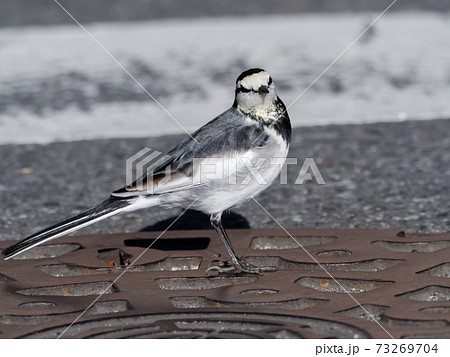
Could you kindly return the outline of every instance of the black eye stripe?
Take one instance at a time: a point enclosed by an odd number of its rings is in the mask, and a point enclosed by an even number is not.
[[[250,91],[256,92],[256,90],[252,89],[245,88],[245,87],[240,84],[238,88],[236,88],[236,92],[247,93],[252,92]],[[273,78],[269,77],[268,84],[267,86],[270,86],[272,83],[272,79]]]
[[[239,90],[240,91],[244,93],[247,93],[251,91],[251,90],[244,87],[240,87]]]

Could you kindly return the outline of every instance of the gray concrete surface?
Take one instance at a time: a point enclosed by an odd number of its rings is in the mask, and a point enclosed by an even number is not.
[[[187,18],[211,16],[242,16],[272,14],[286,14],[316,12],[369,11],[382,12],[393,0],[360,0],[356,1],[348,0],[295,1],[287,0],[276,1],[264,0],[251,0],[247,1],[233,0],[226,1],[216,0],[193,0],[189,1],[177,0],[135,0],[131,2],[127,0],[58,0],[75,18],[84,23],[108,21],[126,21],[171,18]],[[70,22],[69,18],[53,0],[3,0],[0,4],[0,26],[41,25],[58,24]],[[400,0],[392,7],[392,11],[416,10],[441,11],[449,11],[450,3],[445,0]]]
[[[300,164],[306,156],[314,159],[327,184],[321,185],[309,180],[302,185],[293,184],[301,167],[292,165],[288,166],[288,185],[275,183],[257,199],[284,227],[357,228],[390,228],[422,233],[449,232],[450,154],[449,120],[431,120],[372,124],[311,127],[295,129],[289,157],[298,157]],[[122,186],[125,181],[125,159],[146,146],[164,152],[183,139],[182,135],[144,139],[115,139],[34,145],[0,145],[0,240],[17,239],[86,208],[107,197],[111,191]],[[130,232],[146,229],[164,229],[181,210],[151,209],[114,217],[78,232]],[[249,203],[232,211],[235,215],[228,218],[227,225],[237,227],[277,227],[276,223],[254,203]],[[175,228],[190,229],[208,227],[206,218],[190,212]]]
[[[280,97],[288,105],[293,126],[362,123],[411,119],[429,119],[450,117],[450,61],[450,14],[423,12],[388,12],[337,61],[338,55],[376,18],[374,12],[333,14],[327,13],[287,16],[259,16],[244,18],[215,18],[99,24],[86,26],[94,36],[187,131],[192,132],[228,107],[233,101],[235,78],[244,70],[254,67],[266,68],[273,77]],[[129,138],[179,134],[184,132],[104,51],[77,26],[6,28],[0,30],[0,144],[17,144],[114,138]],[[317,80],[318,76],[327,68],[326,72]]]

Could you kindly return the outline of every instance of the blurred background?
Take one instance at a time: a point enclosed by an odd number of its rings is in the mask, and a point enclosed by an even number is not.
[[[260,196],[260,201],[285,227],[389,228],[431,233],[449,230],[450,138],[450,0],[399,0],[309,88],[310,84],[391,4],[390,0],[223,1],[219,0],[65,0],[58,1],[91,34],[92,38],[53,0],[1,0],[0,10],[0,240],[15,239],[91,206],[125,183],[125,160],[146,146],[164,153],[187,135],[100,46],[110,53],[187,131],[192,132],[229,107],[233,101],[235,79],[242,71],[252,67],[264,67],[273,77],[281,98],[288,106],[294,132],[290,155],[302,163],[305,156],[314,158],[327,184],[293,185],[299,168],[289,168],[289,185],[274,185]],[[157,210],[133,213],[126,219],[116,217],[88,228],[83,232],[119,232],[146,229],[182,212]],[[238,227],[277,227],[272,219],[257,206],[250,204],[235,210],[234,222],[243,221]]]
[[[308,86],[391,2],[363,0],[280,1],[158,0],[64,0],[60,2],[104,47],[122,65],[189,131],[193,131],[232,104],[234,80],[239,73],[250,67],[263,67],[271,73],[278,86],[280,95],[287,105],[291,104]],[[141,88],[52,0],[1,0],[0,8],[0,143],[41,143],[100,138],[148,136],[184,132],[181,128],[149,98]],[[450,2],[443,0],[398,0],[386,14],[317,81],[289,110],[294,126],[424,119],[450,116],[450,78]]]

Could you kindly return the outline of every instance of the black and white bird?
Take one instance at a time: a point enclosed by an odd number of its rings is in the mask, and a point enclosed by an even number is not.
[[[221,221],[222,212],[240,205],[261,193],[275,180],[287,155],[291,136],[291,124],[285,106],[278,96],[272,79],[264,69],[254,68],[242,73],[236,80],[235,99],[232,107],[221,114],[195,132],[168,153],[163,160],[148,169],[146,174],[138,180],[112,193],[110,197],[96,206],[29,236],[2,251],[6,260],[40,244],[65,235],[116,214],[157,206],[168,208],[180,207],[196,209],[209,215],[211,223],[224,243],[230,256],[234,267],[244,272],[253,273],[274,270],[273,267],[257,267],[237,257]],[[197,168],[212,162],[223,164],[222,175],[200,175],[200,179],[195,179]],[[151,181],[151,191],[147,188]]]

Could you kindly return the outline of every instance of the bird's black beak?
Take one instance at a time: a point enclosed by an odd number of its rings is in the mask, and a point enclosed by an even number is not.
[[[269,93],[269,90],[267,86],[261,85],[263,86],[260,86],[257,92],[259,93],[257,94],[265,94]]]

